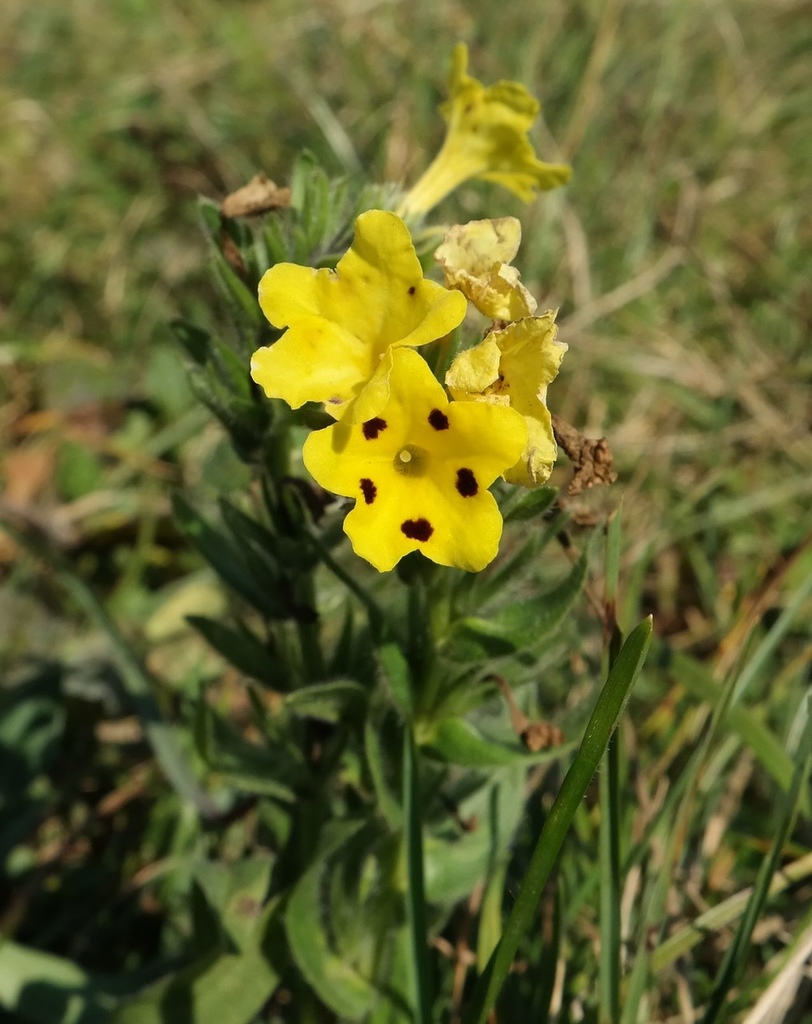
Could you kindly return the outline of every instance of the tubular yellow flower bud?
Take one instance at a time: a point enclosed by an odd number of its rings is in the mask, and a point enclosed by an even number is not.
[[[450,192],[468,179],[477,178],[500,184],[526,201],[532,200],[536,189],[547,190],[566,184],[572,174],[569,166],[548,164],[538,160],[526,135],[540,110],[540,103],[518,82],[502,81],[488,87],[467,74],[468,50],[463,43],[455,48],[449,85],[450,99],[439,108],[448,124],[446,138],[437,156],[403,200],[398,212],[405,217],[421,215],[432,209]]]

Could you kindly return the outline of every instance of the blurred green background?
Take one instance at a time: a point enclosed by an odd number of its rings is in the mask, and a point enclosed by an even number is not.
[[[541,158],[573,163],[573,183],[527,207],[491,185],[467,185],[437,212],[446,222],[512,213],[521,216],[525,239],[516,263],[542,309],[557,305],[568,352],[550,407],[590,436],[609,436],[620,483],[570,503],[575,520],[593,522],[624,499],[623,626],[652,611],[659,636],[719,674],[741,654],[749,629],[766,630],[808,582],[812,457],[811,116],[812,6],[807,2],[597,0],[386,2],[367,0],[199,2],[6,0],[0,13],[0,505],[45,532],[167,682],[166,707],[220,664],[183,622],[189,611],[217,615],[224,597],[181,540],[170,518],[168,493],[176,483],[205,496],[248,481],[219,428],[194,401],[166,322],[177,315],[206,320],[219,302],[210,289],[195,197],[221,198],[260,170],[284,185],[295,154],[306,146],[335,174],[363,171],[375,180],[414,181],[441,143],[443,127],[438,111],[454,42],[469,43],[472,73],[487,83],[503,77],[524,82],[543,101],[543,120],[532,133]],[[0,927],[21,941],[78,960],[89,969],[114,972],[140,967],[166,939],[180,888],[160,887],[190,826],[167,793],[109,679],[105,642],[58,584],[58,573],[22,557],[10,537],[0,534],[0,666],[4,679],[2,742],[27,735],[27,758],[4,767],[0,844],[8,883]],[[759,719],[782,737],[809,677],[812,610],[807,597],[750,698]],[[665,760],[648,765],[655,783],[692,740],[681,724],[686,691],[666,673],[650,667],[645,692],[633,710],[640,743],[652,743]],[[769,798],[753,765],[727,817],[744,834],[768,836]],[[742,837],[710,854],[718,891],[727,891],[730,872],[752,880]],[[223,704],[240,717],[240,690],[228,673],[219,680]]]

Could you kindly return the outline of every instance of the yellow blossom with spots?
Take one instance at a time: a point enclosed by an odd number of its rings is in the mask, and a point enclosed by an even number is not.
[[[549,477],[558,454],[550,414],[546,404],[547,387],[558,373],[567,345],[557,340],[556,311],[547,311],[542,316],[525,318],[487,335],[483,342],[457,356],[448,371],[445,381],[454,399],[512,408],[522,415],[527,427],[527,442],[519,458],[504,474],[505,481],[530,488],[543,484]]]
[[[521,223],[516,217],[480,220],[450,227],[434,256],[443,269],[447,285],[462,292],[481,313],[493,319],[512,321],[533,315],[537,307],[537,302],[521,282],[519,271],[510,264],[518,251],[521,240]]]
[[[309,435],[303,449],[304,465],[319,484],[333,493],[357,499],[343,525],[355,552],[381,571],[391,570],[403,556],[417,549],[434,562],[479,572],[496,556],[502,532],[502,518],[496,501],[487,489],[499,475],[515,463],[526,444],[527,429],[521,416],[511,409],[485,403],[451,402],[421,356],[411,348],[391,348],[383,361],[388,375],[388,399],[375,416],[362,422],[341,421]]]
[[[259,305],[273,326],[287,329],[275,344],[255,351],[251,361],[251,375],[269,397],[282,399],[295,409],[310,401],[324,403],[326,410],[337,419],[346,414],[360,421],[375,415],[388,396],[388,375],[380,372],[383,357],[391,347],[419,346],[445,336],[462,322],[467,306],[463,296],[425,279],[406,224],[392,211],[370,210],[357,217],[352,245],[333,271],[283,263],[268,269],[259,284]]]
[[[544,163],[537,158],[527,135],[540,110],[540,103],[519,82],[501,81],[488,87],[467,74],[468,50],[464,44],[458,44],[454,51],[452,72],[449,85],[450,99],[439,107],[448,124],[446,138],[437,156],[405,198],[399,210],[404,216],[416,216],[429,211],[454,189],[468,179],[476,178],[500,184],[526,201],[531,200],[537,189],[548,190],[567,183],[572,173],[569,166]]]

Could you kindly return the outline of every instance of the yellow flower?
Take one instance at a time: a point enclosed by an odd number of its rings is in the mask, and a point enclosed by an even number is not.
[[[513,464],[526,444],[526,428],[521,416],[510,409],[478,403],[451,403],[421,356],[410,348],[391,348],[384,361],[389,379],[389,399],[376,416],[358,424],[345,420],[310,434],[302,450],[305,466],[320,485],[334,493],[357,499],[343,525],[355,552],[381,571],[391,570],[405,554],[417,549],[437,563],[479,572],[496,556],[502,531],[502,519],[496,501],[487,489],[505,469]]]
[[[455,188],[470,178],[479,178],[502,185],[526,201],[531,200],[536,189],[548,190],[567,183],[572,169],[565,165],[546,164],[537,159],[527,133],[540,111],[540,103],[518,82],[500,81],[488,88],[467,74],[468,50],[463,43],[455,48],[449,88],[451,98],[439,108],[448,124],[445,141],[436,158],[404,199],[399,211],[404,216],[415,216],[429,211]]]
[[[255,351],[251,361],[251,375],[270,398],[282,398],[295,409],[309,401],[322,402],[335,419],[348,412],[358,421],[370,418],[387,399],[387,376],[380,373],[381,359],[391,346],[419,346],[445,336],[463,321],[467,305],[463,296],[425,279],[405,223],[393,212],[372,210],[356,218],[354,242],[333,271],[283,263],[270,268],[259,283],[259,303],[270,323],[279,328],[288,328],[275,344]]]
[[[519,459],[504,475],[505,481],[531,488],[543,484],[549,477],[557,456],[557,450],[546,400],[547,387],[557,374],[567,345],[557,340],[556,311],[547,311],[542,316],[522,319],[490,334],[477,346],[460,354],[453,362],[446,376],[446,384],[455,400],[482,402],[511,407],[523,416],[528,430],[527,443]]]
[[[532,315],[537,307],[535,299],[521,283],[519,270],[509,265],[518,250],[521,239],[521,224],[517,218],[506,217],[497,219],[481,220],[451,227],[445,234],[443,242],[433,255],[443,268],[447,285],[461,291],[481,313],[493,319],[512,321]]]

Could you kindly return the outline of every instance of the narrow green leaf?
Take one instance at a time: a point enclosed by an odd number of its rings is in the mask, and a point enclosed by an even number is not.
[[[467,826],[455,839],[447,840],[428,834],[424,838],[426,892],[429,903],[447,907],[464,898],[478,885],[485,881],[494,864],[511,850],[524,809],[526,766],[516,765],[490,770],[482,775],[486,781],[473,793],[456,806],[459,821]]]
[[[176,319],[170,322],[169,326],[175,338],[182,346],[191,359],[200,366],[205,366],[208,360],[212,342],[210,333],[190,322],[180,319]]]
[[[269,266],[289,260],[288,242],[283,227],[283,221],[278,213],[272,212],[265,219],[263,223],[263,237],[268,250]]]
[[[367,717],[364,732],[364,741],[366,761],[374,789],[378,808],[391,827],[396,830],[402,828],[403,822],[400,794],[402,790],[400,775],[403,767],[392,753],[401,749],[403,725],[393,708],[387,706],[374,706]]]
[[[226,301],[230,306],[236,321],[254,328],[262,328],[265,322],[257,297],[235,271],[224,255],[218,244],[212,246],[213,275]]]
[[[541,515],[552,505],[558,494],[558,489],[551,486],[543,486],[526,492],[516,503],[511,505],[505,513],[504,518],[505,523],[516,522],[525,522]]]
[[[622,532],[621,528],[622,498],[621,502],[609,518],[606,525],[605,572],[606,587],[605,594],[606,601],[614,613],[618,590],[619,572]]]
[[[555,630],[569,613],[584,586],[588,571],[589,553],[587,548],[566,578],[556,587],[546,593],[521,602],[517,602],[497,612],[488,619],[472,617],[460,620],[454,630],[477,640],[487,652],[494,655],[507,653],[534,644]]]
[[[217,243],[221,228],[222,222],[219,204],[207,197],[199,196],[198,201],[198,212],[200,216],[204,232],[213,243]]]
[[[225,533],[214,528],[201,516],[197,513],[180,493],[173,495],[173,511],[181,528],[190,541],[225,583],[259,611],[271,617],[280,615],[280,606],[273,589],[264,588],[244,560],[242,553]]]
[[[464,1024],[484,1024],[507,977],[522,938],[531,925],[544,886],[549,878],[572,821],[602,757],[645,659],[651,638],[652,624],[650,617],[638,625],[624,644],[597,701],[578,752],[540,834],[526,875],[501,939],[476,987],[463,1017]]]
[[[284,691],[288,685],[285,668],[256,636],[245,627],[232,628],[205,616],[189,615],[185,618],[193,627],[199,631],[206,641],[232,665],[246,675]]]
[[[432,996],[430,988],[430,967],[424,877],[422,807],[418,769],[417,752],[412,729],[407,727],[404,731],[403,775],[404,838],[407,866],[406,914],[410,935],[413,971],[412,998],[413,1019],[416,1024],[432,1024]]]
[[[502,935],[502,912],[503,896],[508,864],[507,858],[496,863],[487,880],[481,904],[478,922],[476,955],[478,972],[482,973],[488,962]]]
[[[0,1006],[15,1016],[14,1020],[36,1024],[104,1024],[115,1001],[112,993],[103,982],[96,981],[71,961],[24,946],[0,936]]]
[[[275,858],[269,855],[260,853],[247,858],[226,864],[214,861],[202,861],[195,866],[194,872],[195,878],[209,905],[216,914],[222,928],[239,951],[246,951],[259,946],[261,928],[267,923],[263,911]]]
[[[331,947],[322,924],[323,884],[331,856],[358,831],[360,825],[355,822],[336,829],[330,845],[320,851],[315,861],[296,884],[289,900],[285,917],[285,926],[292,954],[302,974],[318,995],[336,1014],[354,1020],[364,1017],[371,1009],[377,998],[377,990]]]
[[[341,720],[353,706],[362,705],[366,697],[366,692],[362,686],[352,680],[334,680],[300,688],[285,697],[284,707],[302,717],[307,717],[330,723],[335,723]]]
[[[403,653],[398,645],[393,643],[387,643],[378,649],[377,658],[381,677],[392,699],[404,718],[410,718],[413,711],[413,703],[411,674],[409,666]]]
[[[199,699],[196,710],[195,737],[200,755],[209,767],[232,785],[250,793],[272,796],[285,802],[294,802],[297,798],[295,787],[305,789],[309,782],[305,767],[296,761],[288,748],[280,744],[259,745],[243,738],[230,723],[220,718],[205,699]]]
[[[200,1024],[249,1024],[279,985],[279,976],[260,950],[253,949],[239,954],[225,954],[201,963],[160,980],[131,1001],[121,1006],[109,1019],[108,1024],[163,1024],[185,1020]]]
[[[246,400],[250,401],[252,397],[251,382],[248,363],[229,347],[221,342],[215,341],[212,347],[214,360],[222,369],[225,380],[235,394]]]
[[[444,762],[472,768],[485,768],[516,764],[538,764],[557,759],[572,749],[572,744],[532,752],[519,745],[509,746],[486,739],[468,722],[455,718],[448,718],[432,725],[425,735],[420,735],[420,743],[430,755]]]

